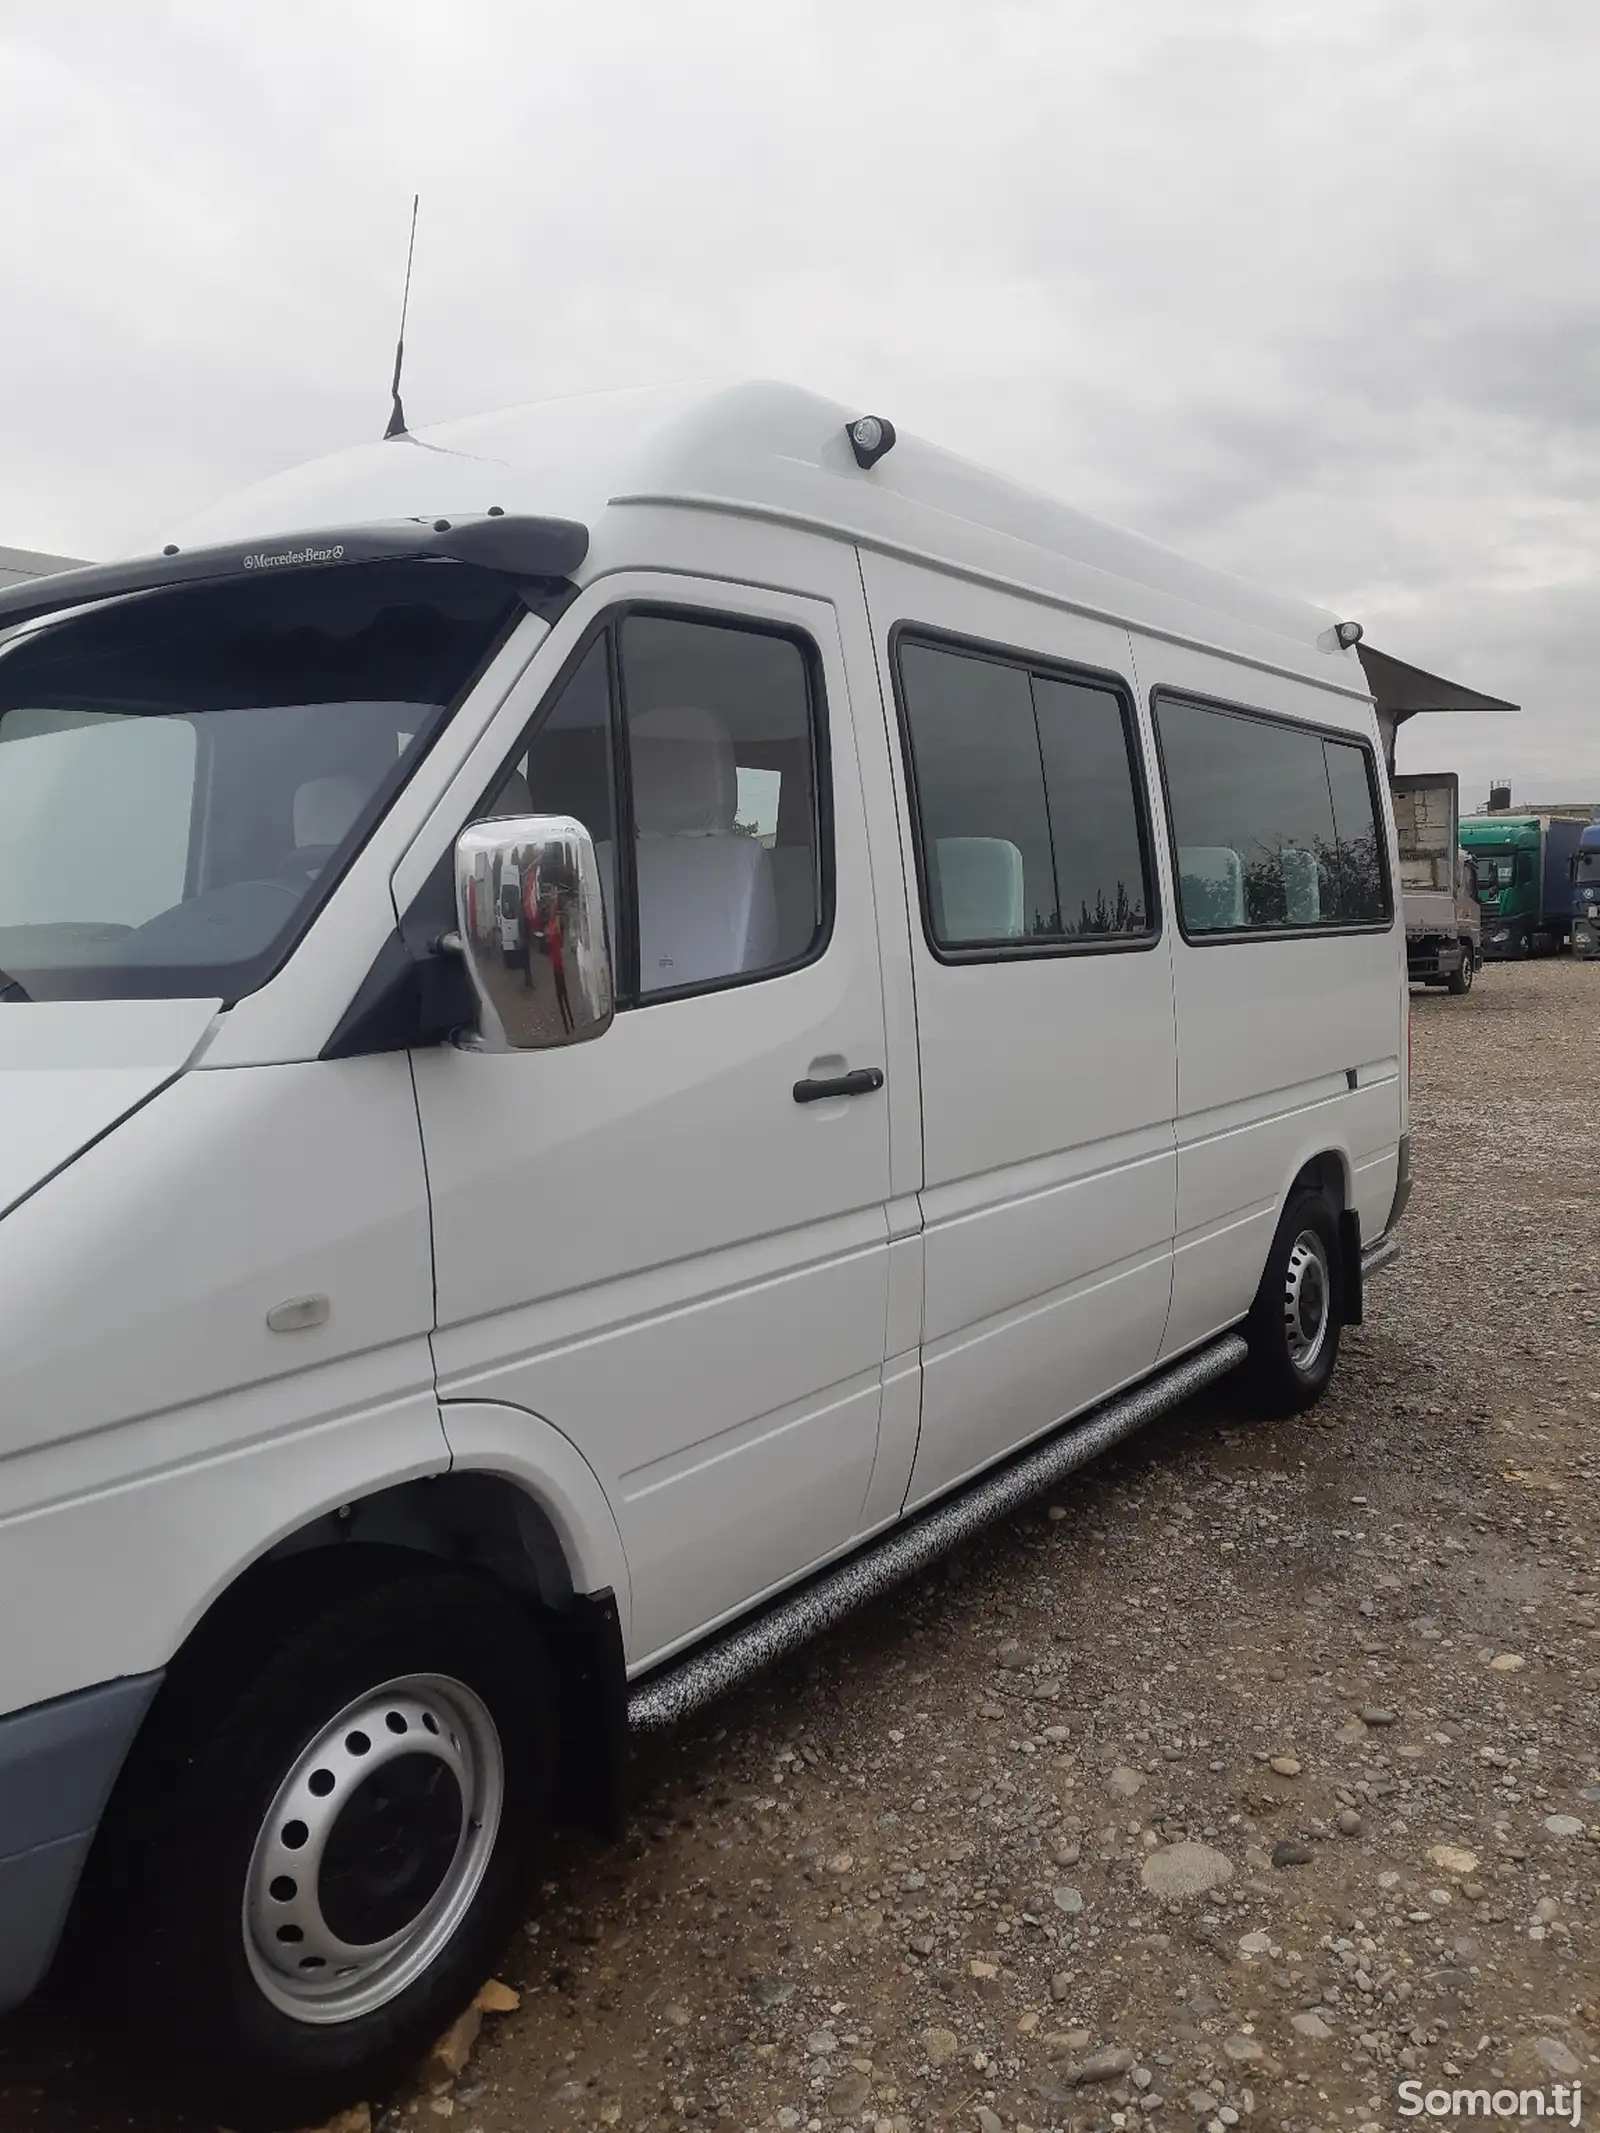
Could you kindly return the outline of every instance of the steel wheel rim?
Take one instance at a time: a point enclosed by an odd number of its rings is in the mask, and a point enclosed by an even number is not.
[[[356,2020],[393,2000],[427,1970],[455,1933],[482,1884],[499,1830],[505,1792],[504,1752],[490,1711],[473,1691],[451,1677],[415,1674],[384,1683],[354,1699],[317,1731],[286,1774],[258,1831],[245,1881],[241,1924],[247,1964],[258,1987],[275,2009],[302,2023],[325,2026]]]
[[[1302,1229],[1290,1249],[1285,1279],[1283,1313],[1286,1342],[1291,1363],[1301,1374],[1309,1374],[1316,1366],[1326,1345],[1331,1321],[1332,1287],[1328,1256],[1323,1241],[1313,1229]]]

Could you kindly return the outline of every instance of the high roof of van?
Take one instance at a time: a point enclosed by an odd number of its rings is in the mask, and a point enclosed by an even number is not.
[[[793,524],[1026,590],[1124,624],[1193,642],[1366,696],[1369,692],[1354,654],[1332,646],[1333,614],[1199,564],[907,434],[868,472],[856,465],[846,426],[866,412],[785,384],[746,382],[637,389],[535,403],[357,446],[264,480],[170,531],[183,549],[402,517],[457,516],[490,509],[576,519],[591,529],[584,579],[609,567],[608,552],[626,545],[621,519],[638,505],[683,505]]]

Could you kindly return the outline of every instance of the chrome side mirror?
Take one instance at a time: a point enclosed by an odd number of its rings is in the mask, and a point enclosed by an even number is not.
[[[479,1006],[479,1046],[498,1051],[560,1047],[598,1037],[608,1028],[614,1013],[613,975],[597,856],[588,829],[570,816],[527,816],[483,820],[462,830],[456,845],[456,907],[460,946]]]

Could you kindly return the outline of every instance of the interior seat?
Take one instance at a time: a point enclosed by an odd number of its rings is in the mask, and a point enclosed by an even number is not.
[[[778,960],[778,918],[769,854],[758,840],[736,830],[737,770],[732,740],[721,720],[701,706],[680,706],[644,712],[630,721],[632,785],[637,841],[641,988],[647,992],[706,982],[770,966]]]
[[[817,890],[815,857],[809,844],[778,844],[769,849],[768,860],[773,879],[779,931],[779,962],[788,963],[797,960],[810,948],[817,928]]]
[[[309,779],[297,787],[292,802],[293,851],[280,872],[313,880],[342,843],[371,796],[374,786],[348,774]]]
[[[989,837],[955,837],[936,839],[938,897],[943,919],[943,938],[950,943],[1002,940],[1022,937],[1025,931],[1025,891],[1023,858],[1020,849],[1009,840]]]
[[[1194,930],[1229,930],[1242,928],[1246,922],[1243,863],[1239,853],[1230,847],[1179,846],[1178,854],[1181,894],[1186,921]]]

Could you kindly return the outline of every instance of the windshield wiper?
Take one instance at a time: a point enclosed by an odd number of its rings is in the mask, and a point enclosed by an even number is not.
[[[4,970],[0,968],[0,1002],[10,1002],[31,1004],[29,995],[19,982],[12,978]]]

